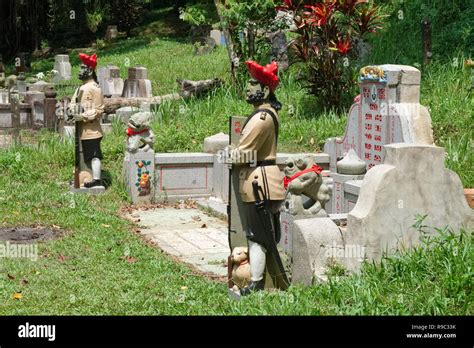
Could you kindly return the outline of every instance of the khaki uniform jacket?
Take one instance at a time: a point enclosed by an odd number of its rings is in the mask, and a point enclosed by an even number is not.
[[[283,200],[285,197],[285,190],[283,184],[283,175],[278,166],[276,165],[261,167],[262,166],[251,167],[242,163],[244,159],[247,163],[257,161],[272,160],[276,160],[277,144],[275,131],[275,126],[271,115],[264,112],[260,112],[253,116],[251,120],[246,125],[242,132],[238,147],[233,151],[238,151],[238,160],[233,159],[234,165],[243,165],[240,169],[239,177],[240,181],[239,191],[243,202],[255,202],[255,197],[253,192],[252,181],[257,180],[261,188],[265,191],[263,180],[264,171],[266,173],[269,191],[267,194],[269,200]],[[268,109],[274,113],[278,117],[276,110],[271,107],[270,104],[263,104],[258,109]]]
[[[84,119],[82,125],[82,130],[80,136],[81,140],[87,140],[100,138],[104,135],[100,125],[100,120],[104,110],[104,96],[98,84],[93,80],[89,80],[76,90],[71,101],[70,108],[74,108],[79,105],[81,108]],[[81,101],[76,98],[82,93]]]

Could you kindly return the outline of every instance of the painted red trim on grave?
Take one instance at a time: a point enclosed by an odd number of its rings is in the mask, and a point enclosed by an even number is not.
[[[167,165],[163,166],[160,166],[160,191],[165,191],[163,190],[170,191],[191,190],[200,190],[204,189],[207,190],[208,188],[208,165],[184,166],[186,165]],[[163,169],[167,169],[168,168],[205,168],[205,187],[198,187],[190,188],[186,187],[170,188],[172,189],[166,188],[164,190],[163,183]]]

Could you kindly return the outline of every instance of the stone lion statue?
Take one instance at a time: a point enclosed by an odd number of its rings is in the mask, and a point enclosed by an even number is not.
[[[152,116],[151,112],[138,112],[131,116],[128,122],[127,135],[127,142],[126,147],[128,152],[134,153],[139,150],[146,151],[153,149],[154,144],[155,140],[155,136],[153,132],[150,127],[150,124]]]
[[[293,215],[305,215],[328,216],[325,210],[325,204],[330,200],[329,190],[328,186],[324,183],[320,167],[316,166],[311,156],[295,156],[286,160],[284,171],[285,176],[286,196],[282,210]]]

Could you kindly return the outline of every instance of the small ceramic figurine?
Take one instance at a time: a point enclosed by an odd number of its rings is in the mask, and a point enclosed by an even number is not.
[[[149,112],[138,112],[131,116],[128,123],[128,127],[126,131],[127,137],[127,147],[126,145],[128,151],[134,153],[139,150],[146,151],[152,150],[154,145],[155,137],[153,132],[150,127],[150,125],[152,114]]]
[[[235,247],[232,252],[231,259],[233,263],[232,272],[232,280],[234,284],[234,291],[236,291],[240,288],[243,288],[248,285],[251,276],[250,273],[250,267],[248,257],[248,248],[244,247]]]

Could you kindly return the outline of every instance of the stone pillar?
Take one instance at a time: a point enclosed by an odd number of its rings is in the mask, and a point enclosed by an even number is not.
[[[71,78],[71,65],[69,61],[69,56],[67,55],[56,55],[55,58],[54,68],[57,72],[57,73],[53,78],[53,82],[56,83],[60,81],[66,80],[70,80]]]
[[[130,98],[137,97],[146,97],[144,98],[152,97],[152,88],[151,81],[147,79],[147,69],[138,65],[128,69],[128,77],[125,82],[122,97]]]
[[[0,86],[5,83],[5,69],[4,67],[2,55],[0,53]]]
[[[153,150],[144,151],[139,149],[138,151],[134,153],[126,152],[123,164],[123,177],[126,188],[134,204],[150,204],[154,202],[155,190],[155,154]]]
[[[55,129],[57,119],[56,112],[56,103],[57,105],[56,97],[57,93],[52,88],[48,88],[45,93],[44,110],[44,126],[50,130],[54,131]]]
[[[34,128],[44,126],[44,106],[45,94],[41,92],[35,91],[27,91],[25,97],[25,103],[31,104],[31,114],[32,124]]]
[[[21,95],[25,93],[26,93],[27,89],[26,78],[23,72],[20,72],[16,81],[16,87],[19,94]]]

